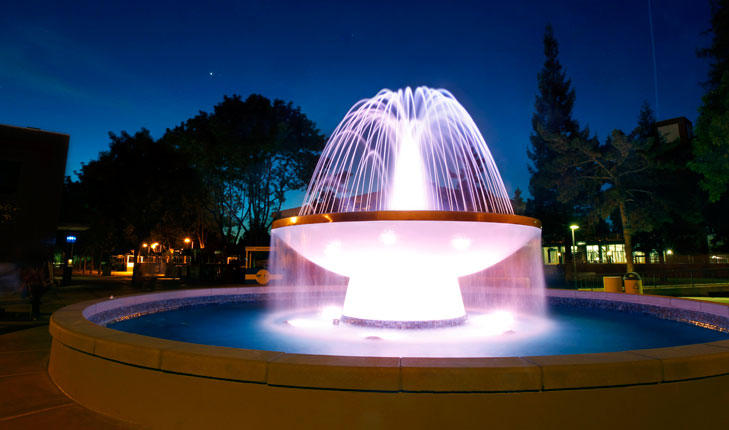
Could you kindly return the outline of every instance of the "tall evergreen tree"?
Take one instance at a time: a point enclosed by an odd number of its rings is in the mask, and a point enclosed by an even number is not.
[[[558,44],[551,25],[547,25],[544,34],[544,45],[545,63],[537,76],[538,84],[538,92],[535,103],[535,111],[532,118],[533,131],[530,137],[530,145],[527,151],[531,163],[528,167],[531,176],[529,186],[531,197],[527,206],[527,214],[543,221],[543,236],[546,241],[554,241],[567,240],[570,233],[569,224],[574,214],[571,206],[563,203],[557,198],[562,172],[554,168],[553,161],[556,155],[548,136],[558,135],[570,140],[581,133],[577,122],[572,117],[572,111],[575,100],[575,92],[558,59]]]
[[[707,48],[699,50],[698,55],[710,59],[709,79],[706,85],[708,90],[702,100],[703,104],[699,110],[699,115],[695,129],[696,135],[693,144],[694,160],[689,164],[690,168],[702,176],[701,187],[708,192],[710,201],[715,202],[719,201],[729,188],[729,0],[717,0],[713,5],[713,11],[711,23],[711,31],[713,35],[711,46]]]

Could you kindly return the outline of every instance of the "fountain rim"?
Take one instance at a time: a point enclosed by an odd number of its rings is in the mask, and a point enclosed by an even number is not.
[[[131,311],[131,316],[144,314],[130,308],[167,304],[170,299],[193,300],[197,297],[215,297],[215,303],[223,296],[242,294],[260,300],[271,294],[296,292],[294,287],[241,287],[180,290],[93,300],[67,306],[52,314],[49,330],[54,342],[97,358],[149,369],[211,378],[308,388],[401,391],[414,384],[427,391],[519,391],[537,389],[589,388],[606,384],[600,376],[607,362],[624,372],[619,385],[665,382],[729,374],[729,364],[719,365],[715,360],[725,360],[729,353],[729,340],[645,350],[523,357],[374,357],[319,355],[222,347],[167,340],[118,331],[90,321],[97,315]],[[693,314],[700,313],[726,321],[729,317],[729,305],[660,296],[566,290],[546,290],[547,296],[567,300],[608,301],[620,306],[652,306],[664,309],[670,319],[688,322],[697,319]],[[373,381],[353,383],[334,370],[342,366],[379,377],[383,366],[396,373],[420,366],[420,362],[427,367],[458,369],[464,379],[457,383],[443,380],[411,381],[402,386],[398,375],[396,379],[375,377]],[[470,381],[485,366],[497,374],[506,374],[518,368],[529,373],[513,384],[489,380],[473,385]],[[537,375],[547,370],[558,373],[564,364],[570,364],[571,371],[591,376],[584,379],[548,381]],[[286,365],[295,363],[298,369],[305,372],[319,365],[323,380],[316,383],[285,371]],[[635,367],[649,371],[654,379],[646,380],[644,373],[630,371]],[[330,286],[325,291],[343,291],[342,287]],[[689,314],[677,318],[675,312]],[[701,364],[702,360],[709,360],[709,365]]]
[[[520,215],[479,212],[423,210],[408,210],[406,211],[375,211],[341,212],[295,216],[273,220],[272,230],[299,225],[346,222],[383,221],[441,221],[464,222],[481,222],[524,225],[541,229],[543,224],[537,219]]]
[[[729,340],[656,349],[556,356],[443,358],[328,356],[230,348],[179,342],[122,332],[95,324],[87,319],[97,313],[171,299],[232,294],[270,294],[272,287],[241,287],[170,291],[95,300],[73,304],[54,312],[48,329],[53,339],[48,371],[52,381],[76,402],[89,409],[126,421],[157,428],[171,428],[185,422],[191,428],[229,423],[233,417],[264,425],[278,409],[269,409],[272,404],[304,405],[285,412],[291,423],[310,422],[325,413],[331,413],[331,402],[350,415],[367,407],[378,408],[386,401],[398,405],[421,405],[425,396],[439,400],[429,406],[444,414],[454,408],[465,425],[473,422],[474,405],[499,405],[477,416],[489,416],[501,408],[528,405],[557,405],[548,416],[560,424],[571,411],[557,406],[589,398],[584,407],[595,404],[604,408],[596,399],[604,399],[606,390],[613,390],[613,396],[641,397],[653,402],[652,406],[637,409],[644,422],[654,422],[656,409],[675,398],[677,381],[684,396],[708,399],[715,397],[717,388],[729,378]],[[546,290],[550,297],[662,307],[668,312],[699,312],[729,320],[729,305],[659,296],[565,290]],[[189,399],[199,399],[199,392],[206,392],[206,402],[181,409],[179,404],[190,405]],[[401,414],[401,408],[385,408],[394,423]],[[420,416],[419,426],[432,424],[433,414]],[[457,403],[449,403],[456,392]],[[153,409],[139,406],[153,403]],[[587,413],[591,424],[595,417]]]

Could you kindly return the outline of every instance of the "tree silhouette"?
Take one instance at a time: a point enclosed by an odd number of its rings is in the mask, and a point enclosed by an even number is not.
[[[231,252],[243,238],[248,243],[268,243],[273,214],[279,211],[289,191],[301,189],[307,184],[325,140],[313,123],[297,108],[280,100],[271,101],[262,96],[253,94],[243,101],[240,96],[227,97],[215,107],[212,113],[201,112],[172,130],[168,130],[163,139],[186,153],[205,184],[204,194],[200,196],[200,202],[214,221],[218,234]]]

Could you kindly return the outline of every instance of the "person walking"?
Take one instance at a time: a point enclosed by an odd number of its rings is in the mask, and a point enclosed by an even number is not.
[[[38,261],[31,261],[22,268],[21,273],[21,279],[24,291],[24,293],[28,295],[31,303],[31,320],[38,320],[40,316],[40,310],[41,298],[45,291],[47,286],[45,281],[47,278],[44,273],[47,268],[46,262]]]

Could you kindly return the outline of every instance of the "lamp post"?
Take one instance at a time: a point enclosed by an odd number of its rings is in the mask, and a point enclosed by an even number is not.
[[[573,224],[568,227],[571,229],[572,239],[572,244],[571,253],[573,264],[573,280],[574,278],[575,289],[577,289],[576,268],[576,259],[575,236],[575,230],[579,229],[579,225]]]

